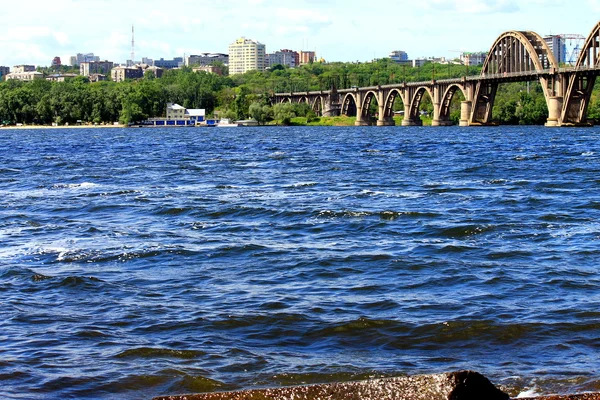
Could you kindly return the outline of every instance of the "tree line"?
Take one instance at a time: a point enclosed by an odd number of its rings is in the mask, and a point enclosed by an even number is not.
[[[164,115],[167,101],[177,103],[187,108],[204,108],[207,115],[237,119],[255,118],[263,123],[273,120],[288,124],[295,115],[310,119],[316,117],[310,107],[303,105],[271,105],[269,100],[275,92],[294,92],[380,85],[478,75],[481,67],[448,64],[444,65],[429,63],[417,68],[397,64],[388,59],[367,63],[314,63],[294,68],[278,65],[266,71],[251,71],[241,75],[222,76],[205,72],[194,72],[189,68],[166,71],[159,80],[149,73],[143,79],[116,83],[109,81],[91,83],[81,76],[62,82],[41,81],[23,82],[12,80],[0,82],[0,124],[58,124],[91,123],[98,124],[118,122],[126,124]],[[538,83],[511,83],[500,85],[496,98],[493,113],[494,121],[503,124],[544,124],[548,113],[542,89]],[[595,88],[588,114],[591,119],[600,119],[600,90]],[[421,110],[432,112],[431,98],[424,96]],[[460,97],[455,95],[453,118],[458,121]],[[403,105],[397,104],[396,109],[403,109]]]

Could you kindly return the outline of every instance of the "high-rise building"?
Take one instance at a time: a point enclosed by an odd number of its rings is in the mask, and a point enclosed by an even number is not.
[[[99,57],[94,55],[94,53],[89,53],[85,54],[79,53],[75,56],[71,56],[70,59],[70,65],[73,66],[80,65],[85,62],[96,62],[101,61]]]
[[[401,63],[408,62],[409,58],[408,59],[408,54],[404,51],[399,50],[395,50],[395,51],[390,52],[389,57],[391,60],[397,63]]]
[[[550,35],[544,37],[544,40],[548,45],[550,49],[554,55],[558,63],[566,63],[566,41],[562,36],[558,35]]]
[[[263,44],[257,41],[244,38],[240,38],[233,43],[229,45],[229,71],[230,75],[246,73],[244,72],[255,70],[263,71],[266,67],[265,61],[266,57],[266,46]]]

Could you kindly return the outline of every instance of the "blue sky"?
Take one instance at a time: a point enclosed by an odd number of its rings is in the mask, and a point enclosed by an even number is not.
[[[49,65],[54,56],[59,56],[67,64],[71,55],[92,52],[104,59],[120,63],[131,57],[131,26],[135,25],[135,55],[138,60],[144,57],[165,59],[203,52],[227,52],[228,44],[243,36],[263,42],[269,53],[284,48],[299,50],[312,50],[328,61],[366,61],[387,56],[391,50],[405,50],[411,58],[435,56],[457,57],[460,51],[487,51],[501,33],[508,30],[532,30],[540,34],[588,34],[600,19],[600,0],[381,0],[220,0],[148,0],[142,1],[120,0],[30,0],[26,1],[3,1],[0,7],[0,65],[12,66],[18,64]]]

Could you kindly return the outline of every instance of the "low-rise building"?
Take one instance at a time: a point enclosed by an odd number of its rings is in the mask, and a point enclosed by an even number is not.
[[[461,53],[460,58],[461,62],[465,65],[473,66],[476,65],[482,65],[485,61],[487,57],[488,53],[486,52],[465,52]]]
[[[430,57],[426,58],[419,58],[412,60],[412,63],[413,67],[420,67],[427,63],[444,64],[450,64],[450,61],[445,58],[447,57]]]
[[[142,122],[142,125],[151,126],[177,126],[182,127],[187,126],[206,125],[205,116],[205,109],[188,109],[175,103],[167,103],[166,108],[166,118],[152,118]]]
[[[157,79],[158,78],[162,77],[163,69],[161,68],[145,65],[147,64],[140,64],[131,67],[121,66],[116,67],[111,70],[111,77],[113,81],[117,82],[121,82],[130,79],[142,79],[147,71],[151,71]]]
[[[389,57],[393,62],[400,63],[405,63],[409,61],[408,54],[404,51],[399,50],[395,50],[395,51],[390,52]]]
[[[53,74],[46,77],[46,80],[56,82],[63,82],[66,80],[74,78],[80,75],[75,74],[70,74],[66,73],[68,74]]]
[[[96,82],[105,81],[108,79],[106,75],[98,74],[92,74],[88,76],[89,82]]]
[[[138,79],[143,78],[144,72],[141,68],[133,67],[120,66],[114,67],[111,71],[111,79],[116,82],[121,82],[130,79]]]
[[[413,60],[412,61],[412,66],[416,68],[417,67],[421,67],[421,66],[425,65],[425,63],[429,61],[425,58],[418,58]]]
[[[186,109],[186,108],[175,103],[167,103],[166,110],[166,118],[169,119],[183,119],[185,115]]]
[[[5,78],[7,80],[12,80],[10,79],[25,81],[31,81],[44,78],[44,74],[40,72],[33,70],[35,71],[19,72],[14,72],[14,71],[6,75]]]
[[[13,67],[13,73],[21,73],[32,72],[36,70],[36,69],[34,65],[17,65]]]
[[[196,67],[192,68],[193,73],[194,72],[204,72],[213,73],[219,75],[223,75],[223,72],[221,67],[213,65],[208,65],[204,66]]]

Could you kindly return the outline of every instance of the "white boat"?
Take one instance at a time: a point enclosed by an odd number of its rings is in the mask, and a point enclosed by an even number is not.
[[[226,118],[222,118],[216,125],[218,127],[237,127],[241,126],[239,124],[235,122],[231,122],[231,120]]]

